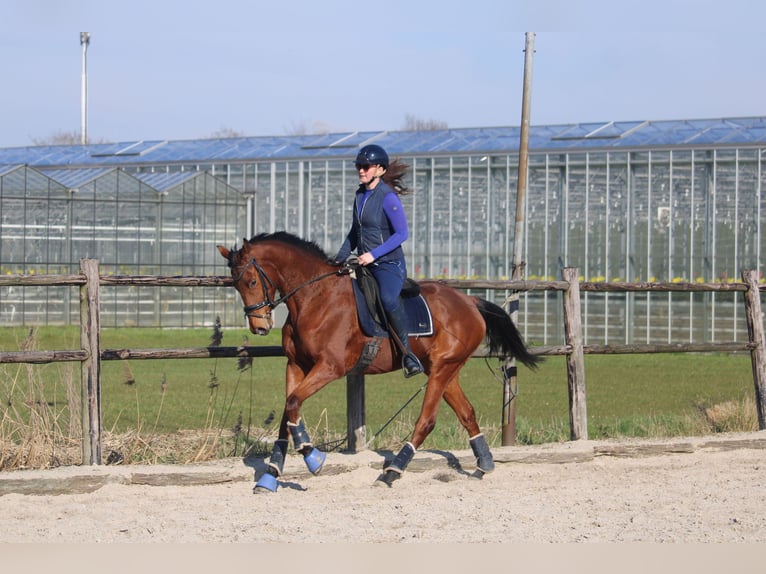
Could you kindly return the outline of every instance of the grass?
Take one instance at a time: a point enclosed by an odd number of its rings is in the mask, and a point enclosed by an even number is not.
[[[111,462],[185,462],[271,450],[268,443],[275,435],[284,402],[284,358],[255,358],[251,365],[241,365],[238,359],[135,360],[102,362],[102,415],[105,434],[104,458],[112,457]],[[716,432],[757,430],[750,358],[747,354],[678,354],[586,356],[586,365],[589,438],[694,436]],[[46,365],[0,365],[1,418],[0,423],[0,468],[37,467],[79,461],[79,363],[61,363]],[[569,440],[569,424],[565,358],[550,356],[536,372],[520,367],[516,415],[518,444],[536,444]],[[276,330],[267,337],[254,337],[245,330],[193,329],[163,330],[135,329],[104,329],[101,349],[204,347],[214,342],[228,347],[247,343],[278,346],[280,333]],[[473,358],[462,372],[461,383],[475,410],[491,445],[499,445],[502,417],[502,384],[496,371],[497,362]],[[346,420],[344,380],[328,385],[304,404],[302,414],[314,441],[326,449],[344,446]],[[368,437],[377,432],[422,386],[426,378],[404,379],[399,372],[366,378]],[[27,348],[54,350],[79,348],[78,328],[46,327],[32,330],[11,328],[0,331],[0,349],[12,351]],[[422,448],[467,449],[467,436],[450,409],[442,402],[436,428]],[[422,402],[422,393],[374,439],[372,448],[395,449],[408,438]]]

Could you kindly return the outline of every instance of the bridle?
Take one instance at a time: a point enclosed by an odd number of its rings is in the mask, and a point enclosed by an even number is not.
[[[244,306],[245,316],[270,320],[273,309],[282,301],[273,301],[269,293],[270,289],[276,289],[276,286],[263,269],[252,256],[249,261],[243,266],[239,274],[232,280],[235,285],[241,280],[249,267],[254,267],[257,273],[262,286],[263,286],[264,300],[255,304]],[[269,310],[265,315],[254,312],[269,306]],[[249,288],[255,287],[254,282],[250,283]]]
[[[319,275],[299,285],[284,295],[275,300],[271,298],[269,290],[276,290],[276,286],[255,258],[251,256],[249,261],[244,265],[238,275],[233,280],[234,286],[240,281],[249,267],[253,267],[256,271],[258,275],[258,279],[263,287],[264,298],[261,302],[249,305],[243,307],[246,317],[258,318],[262,319],[271,320],[272,311],[280,304],[284,302],[305,287],[328,277],[335,276],[340,276],[351,273],[351,268],[345,265],[337,270]],[[268,311],[265,314],[255,313],[264,307],[268,307]],[[255,282],[251,282],[249,288],[255,287]]]

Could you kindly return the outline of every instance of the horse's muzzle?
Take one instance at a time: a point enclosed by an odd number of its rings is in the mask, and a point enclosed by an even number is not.
[[[260,323],[256,323],[256,320],[253,318],[249,318],[249,328],[252,334],[258,335],[265,336],[269,334],[273,326],[273,322],[270,317],[267,321],[266,325]]]
[[[274,324],[271,313],[265,314],[259,314],[249,313],[247,316],[250,332],[254,334],[264,336],[269,334]]]
[[[250,329],[251,333],[255,334],[256,335],[265,336],[269,334],[270,330],[269,328],[260,327],[256,327],[251,325]]]

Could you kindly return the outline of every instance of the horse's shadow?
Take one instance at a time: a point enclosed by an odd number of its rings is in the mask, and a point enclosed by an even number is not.
[[[246,453],[242,458],[244,465],[251,468],[253,471],[253,481],[257,482],[258,478],[267,470],[268,466],[267,460],[269,456],[262,453]],[[279,481],[280,487],[301,491],[305,491],[308,489],[298,483],[281,480]]]
[[[245,454],[242,459],[244,464],[253,469],[253,480],[257,482],[260,477],[268,468],[268,462],[269,456],[261,452]],[[428,449],[420,452],[444,457],[448,468],[463,476],[473,476],[472,473],[464,469],[458,458],[452,452],[436,449]],[[381,476],[384,474],[387,468],[393,461],[396,455],[393,451],[384,449],[372,451],[383,458],[383,462],[381,468]],[[305,491],[308,489],[297,483],[280,480],[280,485],[285,488],[288,488],[300,491]],[[418,464],[418,460],[416,457],[409,466],[409,470],[417,471],[419,466],[423,470],[428,470]],[[356,453],[348,451],[337,451],[341,454],[352,456]]]
[[[426,452],[442,456],[446,459],[447,465],[449,468],[455,470],[458,474],[466,476],[473,476],[473,473],[468,471],[463,468],[458,458],[452,453],[448,451],[444,451],[436,449],[431,451],[430,449],[424,452]]]

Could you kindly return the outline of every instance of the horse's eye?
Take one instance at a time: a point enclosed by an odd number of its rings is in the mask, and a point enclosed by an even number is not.
[[[249,288],[253,288],[257,285],[257,281],[256,279],[252,279],[249,283]]]

